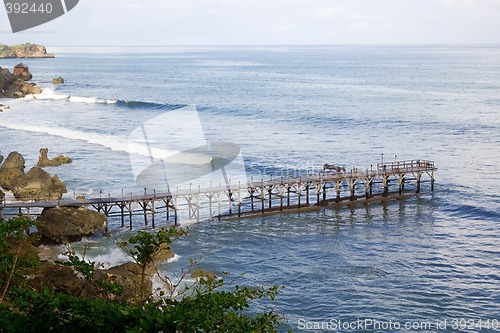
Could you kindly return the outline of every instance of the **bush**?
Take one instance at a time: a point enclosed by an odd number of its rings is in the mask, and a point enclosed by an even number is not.
[[[21,219],[0,222],[0,247],[1,251],[0,272],[3,294],[0,304],[0,332],[10,333],[19,332],[66,332],[70,333],[89,332],[184,332],[276,332],[275,327],[280,324],[281,316],[273,311],[251,314],[252,301],[267,298],[274,300],[280,288],[263,286],[255,289],[237,286],[232,291],[222,291],[216,290],[225,285],[222,279],[200,279],[200,284],[181,298],[166,297],[164,292],[160,298],[145,297],[138,304],[129,304],[108,298],[90,298],[78,297],[61,293],[53,293],[47,290],[37,291],[22,285],[11,288],[11,282],[14,275],[21,276],[26,273],[26,269],[33,267],[33,262],[20,260],[22,247],[18,247],[15,251],[5,251],[9,246],[9,241],[17,240],[18,244],[28,239],[26,231],[31,225],[32,221]],[[154,265],[154,257],[162,246],[185,234],[185,231],[173,229],[161,229],[155,234],[142,231],[127,241],[117,244],[123,249],[140,265],[144,276],[149,265]],[[71,266],[82,274],[87,280],[92,281],[97,265],[93,262],[78,259],[72,251],[68,252],[69,260],[65,265]],[[96,284],[101,288],[105,288],[107,293],[120,291],[107,285]],[[143,286],[138,286],[142,292]]]

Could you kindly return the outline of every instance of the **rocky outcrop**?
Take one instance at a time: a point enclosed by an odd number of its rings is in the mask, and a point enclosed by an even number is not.
[[[25,159],[20,153],[16,152],[11,152],[0,167],[0,186],[7,190],[11,190],[14,182],[25,175],[24,171],[25,167]]]
[[[39,152],[40,152],[40,154],[37,165],[39,167],[48,167],[59,166],[64,164],[68,164],[72,162],[72,159],[63,155],[60,155],[52,159],[48,159],[48,148],[41,148]]]
[[[48,261],[44,261],[29,282],[31,287],[38,290],[42,290],[47,289],[55,293],[63,293],[75,296],[88,297],[110,297],[110,295],[104,293],[96,287],[96,283],[105,283],[116,284],[122,287],[122,292],[114,297],[115,300],[121,301],[130,304],[137,304],[141,297],[140,286],[142,282],[142,270],[138,264],[130,262],[104,270],[100,269],[96,270],[93,279],[94,283],[78,275],[73,268]],[[152,293],[152,285],[151,276],[146,276],[144,280],[143,293],[144,297],[149,297]]]
[[[0,58],[52,58],[56,57],[52,54],[49,54],[44,46],[35,44],[26,43],[21,45],[9,46],[4,44],[0,44]]]
[[[34,83],[28,83],[32,78],[32,74],[28,71],[18,75],[13,75],[8,69],[0,67],[0,98],[21,98],[27,95],[32,94],[39,94],[43,91]]]
[[[56,200],[61,198],[62,194],[67,192],[65,184],[56,176],[51,177],[49,173],[38,167],[32,167],[29,172],[22,176],[11,182],[10,189],[18,200]]]
[[[107,219],[105,215],[84,208],[62,207],[55,208],[45,209],[38,218],[38,221],[43,222],[37,228],[42,240],[47,243],[51,243],[62,244],[70,242],[80,241],[83,237],[91,235],[102,230],[106,227]]]
[[[64,80],[62,77],[56,77],[58,78],[54,78],[52,81],[53,84],[55,85],[64,84],[65,81]]]
[[[25,159],[19,152],[11,152],[0,167],[0,187],[12,191],[16,198],[22,200],[55,200],[60,198],[66,191],[66,186],[57,176],[51,177],[49,173],[38,167],[34,167],[27,173],[25,173]]]

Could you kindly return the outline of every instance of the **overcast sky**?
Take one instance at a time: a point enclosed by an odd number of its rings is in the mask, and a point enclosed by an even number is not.
[[[13,44],[32,42],[53,46],[124,45],[232,45],[329,44],[414,44],[437,43],[500,43],[500,0],[80,0],[79,4],[71,11],[56,20],[24,32],[13,34],[10,28],[5,8],[0,8],[0,43]]]

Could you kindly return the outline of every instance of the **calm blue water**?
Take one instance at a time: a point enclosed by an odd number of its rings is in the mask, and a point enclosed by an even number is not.
[[[59,53],[56,59],[32,59],[25,61],[49,99],[1,101],[12,109],[0,114],[0,149],[3,154],[15,149],[26,155],[28,167],[36,162],[39,147],[49,147],[51,155],[64,154],[75,158],[72,164],[51,170],[67,182],[69,193],[96,195],[109,192],[136,191],[129,153],[123,141],[136,126],[170,110],[195,103],[206,139],[232,142],[240,145],[245,162],[255,177],[281,174],[282,170],[315,171],[326,162],[368,168],[382,159],[433,159],[439,168],[435,193],[385,205],[278,216],[221,223],[209,222],[192,225],[190,235],[175,245],[180,259],[165,269],[175,271],[187,266],[188,259],[210,250],[202,266],[216,272],[229,271],[236,276],[246,271],[239,284],[257,285],[266,283],[286,286],[274,305],[287,317],[289,327],[299,332],[348,331],[332,324],[368,319],[381,321],[379,327],[364,327],[366,332],[390,331],[382,322],[418,322],[414,328],[391,330],[437,332],[436,321],[447,321],[449,332],[454,319],[500,321],[500,170],[500,47],[466,47],[340,46],[330,47],[155,48],[148,53],[119,51],[96,54]],[[52,88],[51,78],[63,75],[67,84]],[[120,261],[119,254],[103,249],[107,261]],[[3,60],[0,66],[11,67],[19,61]],[[461,331],[496,331],[484,328]],[[319,321],[331,324],[318,329]],[[418,324],[433,324],[418,330]]]

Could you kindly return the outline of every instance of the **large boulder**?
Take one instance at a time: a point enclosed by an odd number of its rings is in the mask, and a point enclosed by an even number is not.
[[[40,150],[40,154],[37,165],[39,167],[46,167],[59,166],[64,164],[68,164],[72,162],[72,159],[63,155],[60,155],[52,159],[48,159],[48,148],[41,148]]]
[[[55,85],[64,84],[65,81],[64,80],[62,77],[56,77],[58,78],[54,78],[52,81],[53,84]]]
[[[10,187],[15,197],[21,200],[56,200],[61,198],[62,194],[67,192],[66,186],[57,176],[51,177],[49,173],[38,167],[33,167],[29,172],[12,181]]]
[[[19,90],[22,93],[27,95],[28,94],[40,94],[42,93],[42,89],[36,86],[36,84],[32,83],[24,83],[20,85]]]
[[[14,182],[24,175],[25,163],[25,159],[20,153],[16,152],[11,152],[0,167],[0,186],[7,190],[11,190]]]
[[[78,276],[74,270],[70,267],[59,265],[49,261],[44,261],[40,266],[38,272],[31,278],[30,285],[33,289],[42,290],[47,289],[55,293],[63,293],[75,296],[81,296],[83,291],[88,288],[86,281]]]
[[[112,267],[106,270],[100,270],[96,272],[96,280],[109,283],[115,283],[123,288],[123,293],[117,296],[117,300],[126,302],[130,304],[137,304],[141,302],[141,283],[143,283],[142,297],[145,298],[149,297],[152,293],[152,286],[151,275],[142,276],[143,273],[141,267],[136,263],[132,262],[128,262],[121,265]]]
[[[44,222],[37,227],[38,231],[44,242],[49,243],[63,244],[71,242],[75,242],[80,240],[84,237],[89,236],[106,228],[107,220],[106,216],[100,213],[83,208],[65,207],[57,207],[43,210],[42,214],[38,217],[38,221]]]

